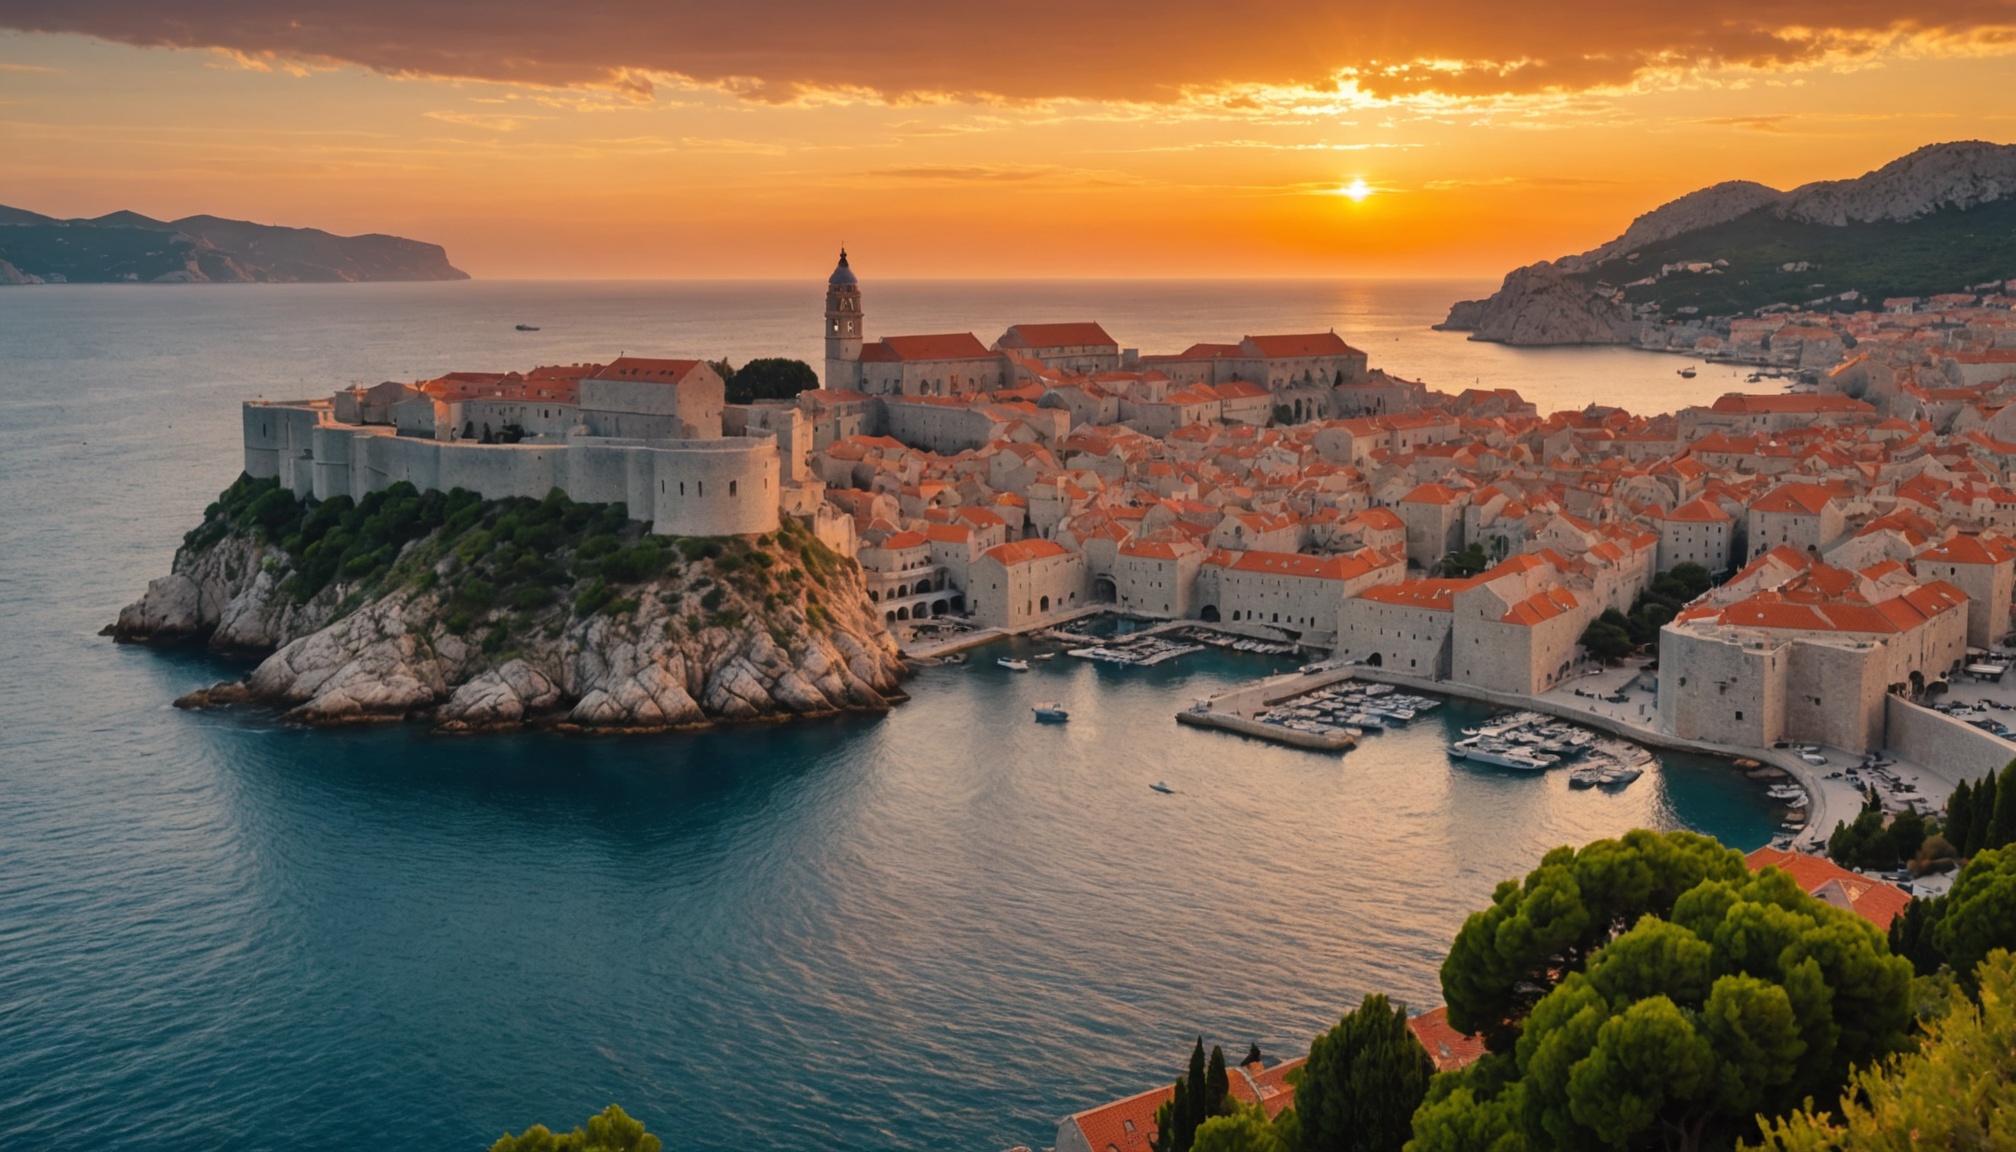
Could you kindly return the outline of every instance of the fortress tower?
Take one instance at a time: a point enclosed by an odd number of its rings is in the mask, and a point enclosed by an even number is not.
[[[855,389],[859,382],[859,363],[863,342],[861,294],[857,278],[849,266],[846,251],[842,248],[837,266],[828,280],[825,307],[825,369],[822,382],[824,387],[832,389]]]

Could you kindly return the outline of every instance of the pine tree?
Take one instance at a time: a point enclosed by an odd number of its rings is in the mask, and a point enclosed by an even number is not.
[[[2003,770],[1996,792],[1996,797],[1983,846],[1986,850],[2002,848],[2016,841],[2016,761]]]
[[[1973,789],[1964,778],[1957,786],[1947,806],[1944,836],[1960,853],[1965,854],[1973,818]]]
[[[1985,846],[1996,801],[1998,789],[1997,774],[1991,773],[1982,779],[1975,789],[1972,802],[1972,816],[1967,845],[1960,846],[1963,858],[1970,858],[1980,852]]]

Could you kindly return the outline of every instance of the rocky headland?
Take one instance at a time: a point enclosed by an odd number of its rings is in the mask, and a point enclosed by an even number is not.
[[[1927,146],[1858,178],[1808,184],[1786,192],[1748,181],[1732,181],[1697,190],[1641,216],[1620,236],[1589,251],[1515,269],[1489,298],[1455,303],[1441,328],[1471,332],[1473,339],[1520,345],[1629,344],[1660,350],[1690,350],[1701,337],[1726,332],[1728,319],[1780,309],[1854,309],[1893,296],[1927,296],[2016,275],[2016,146],[1968,141]]]
[[[166,222],[127,210],[87,219],[60,219],[0,205],[0,285],[63,283],[325,282],[464,280],[469,276],[450,263],[443,246],[384,234],[341,236],[318,229],[275,226],[200,214]]]
[[[169,575],[157,579],[105,632],[126,643],[203,643],[220,652],[264,657],[246,678],[193,693],[176,704],[193,708],[245,703],[283,708],[287,719],[315,724],[414,719],[454,732],[541,725],[604,731],[642,731],[885,709],[904,698],[897,684],[906,671],[878,612],[867,600],[855,561],[838,556],[788,517],[779,531],[759,537],[676,539],[648,536],[621,505],[576,504],[557,492],[546,498],[487,501],[467,492],[421,494],[404,484],[352,501],[301,502],[273,482],[240,477],[185,538]]]

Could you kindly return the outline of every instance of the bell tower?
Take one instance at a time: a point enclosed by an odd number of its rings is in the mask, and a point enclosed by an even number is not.
[[[861,293],[858,281],[849,265],[846,250],[842,248],[837,266],[828,281],[825,302],[825,371],[822,386],[831,389],[856,389],[859,384],[859,362],[863,341]]]

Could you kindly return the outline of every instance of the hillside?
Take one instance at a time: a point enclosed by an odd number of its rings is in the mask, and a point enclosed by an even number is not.
[[[62,220],[0,205],[0,284],[142,282],[322,282],[463,280],[469,276],[451,265],[442,246],[377,233],[346,237],[315,229],[273,226],[203,215],[162,222],[127,210],[91,219]]]
[[[1735,180],[1697,191],[1639,217],[1621,236],[1586,252],[1514,270],[1491,298],[1456,303],[1443,327],[1472,331],[1474,339],[1520,344],[1657,343],[1657,328],[1675,318],[1708,323],[1778,305],[1813,308],[1863,308],[1893,296],[1929,296],[2016,276],[2016,146],[1971,141],[1930,145],[1855,179],[1817,182],[1786,192]]]

